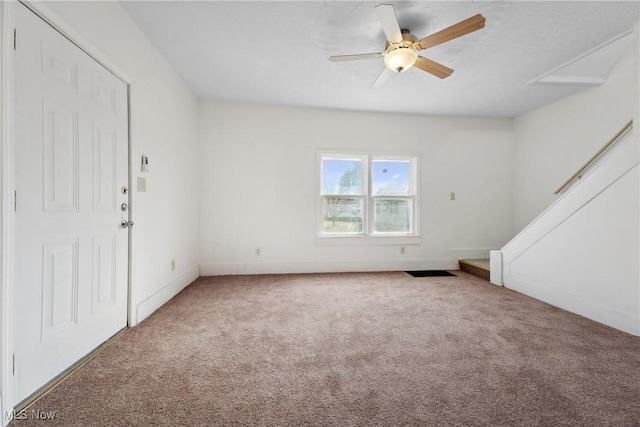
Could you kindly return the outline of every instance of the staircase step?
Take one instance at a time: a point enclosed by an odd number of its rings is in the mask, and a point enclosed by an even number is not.
[[[490,259],[459,259],[460,270],[461,270],[471,274],[488,281],[490,280]]]

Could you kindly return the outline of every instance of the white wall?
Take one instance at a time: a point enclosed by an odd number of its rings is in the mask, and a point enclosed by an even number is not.
[[[516,231],[524,229],[501,250],[503,285],[549,303],[636,335],[640,334],[640,234],[638,220],[640,216],[640,186],[638,172],[639,132],[638,101],[640,97],[638,51],[640,47],[638,29],[636,25],[634,47],[618,63],[604,84],[518,117],[514,121],[515,140],[514,187],[514,220]],[[585,173],[584,178],[556,197],[553,192],[619,130],[631,118],[636,126]]]
[[[199,192],[197,129],[198,125],[197,100],[175,71],[165,60],[117,2],[34,2],[35,6],[50,11],[106,58],[124,72],[131,81],[131,123],[133,178],[144,176],[147,180],[147,193],[134,192],[132,211],[134,218],[134,247],[133,252],[134,270],[132,280],[132,324],[139,322],[199,275],[198,264]],[[139,162],[142,154],[150,157],[150,173],[140,174]],[[176,270],[171,270],[171,259],[176,259]]]
[[[637,71],[634,60],[634,52],[629,51],[614,68],[603,85],[595,88],[589,89],[518,117],[514,119],[514,130],[516,138],[514,170],[514,235],[521,230],[552,203],[557,197],[552,193],[581,166],[627,122],[632,118],[638,95],[634,90]]]
[[[216,102],[203,102],[200,109],[202,188],[201,223],[201,270],[203,275],[222,274],[438,268],[455,268],[457,256],[488,256],[488,249],[501,247],[512,235],[511,169],[513,135],[510,120],[413,116],[262,106]],[[318,149],[330,149],[420,155],[421,238],[421,244],[407,246],[407,255],[401,255],[398,244],[352,245],[316,244],[316,157]],[[262,256],[254,255],[255,247],[261,247]],[[456,192],[456,201],[449,200],[450,192]]]
[[[638,220],[640,216],[638,163],[639,159],[638,133],[628,132],[596,165],[588,170],[579,182],[502,249],[503,281],[505,286],[562,308],[630,333],[640,335],[640,273],[637,265],[640,254],[640,236]]]

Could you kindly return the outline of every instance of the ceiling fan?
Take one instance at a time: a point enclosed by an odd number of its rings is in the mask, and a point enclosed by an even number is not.
[[[453,70],[441,64],[418,55],[418,51],[427,49],[465,35],[483,28],[485,24],[485,19],[481,13],[419,40],[406,29],[400,29],[393,5],[381,4],[375,8],[383,30],[388,40],[384,52],[376,53],[331,56],[329,61],[336,62],[384,58],[385,67],[372,86],[372,88],[380,87],[393,73],[400,73],[414,66],[437,77],[444,79],[452,74]]]

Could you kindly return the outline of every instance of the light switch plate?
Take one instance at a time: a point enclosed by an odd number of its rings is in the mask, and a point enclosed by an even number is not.
[[[146,192],[146,178],[142,177],[138,177],[137,180],[137,188],[138,192]]]

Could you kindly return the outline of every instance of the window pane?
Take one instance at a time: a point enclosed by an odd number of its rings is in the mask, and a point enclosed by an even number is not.
[[[411,231],[411,205],[410,200],[386,199],[376,199],[374,202],[374,232],[381,233],[395,233],[399,232],[406,233]]]
[[[363,203],[362,199],[335,197],[323,197],[323,233],[333,233],[337,234],[344,233],[362,233],[363,227],[363,221],[362,217],[363,213]]]
[[[326,158],[322,160],[322,194],[339,194],[358,195],[363,194],[362,187],[362,160],[342,159],[328,159]]]
[[[372,195],[411,195],[411,162],[407,160],[398,161],[378,160],[372,161]]]

